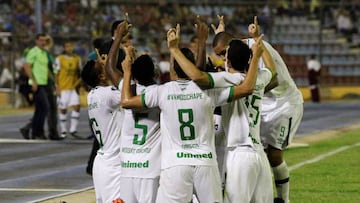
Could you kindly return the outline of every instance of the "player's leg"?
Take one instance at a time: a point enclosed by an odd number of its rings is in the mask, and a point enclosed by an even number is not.
[[[284,158],[284,151],[291,142],[300,124],[302,118],[303,112],[303,104],[287,104],[278,108],[276,112],[273,113],[266,116],[267,118],[262,120],[261,132],[263,137],[262,137],[265,144],[268,157],[274,176],[277,194],[277,199],[276,197],[275,202],[289,202],[289,185],[290,177],[288,167]]]
[[[95,157],[93,168],[93,174],[92,176],[95,193],[96,198],[96,202],[104,202],[103,195],[103,185],[105,184],[104,181],[105,180],[102,175],[102,166],[103,166],[101,157]]]
[[[264,151],[259,151],[258,154],[258,162],[260,170],[258,175],[257,184],[255,188],[251,202],[262,203],[268,203],[273,201],[273,195],[272,178],[272,174],[268,159]]]
[[[280,202],[285,201],[283,202],[288,202],[289,200],[289,177],[290,177],[288,168],[286,163],[283,159],[283,151],[275,148],[270,145],[269,145],[267,149],[267,153],[270,165],[271,165],[274,177],[275,184],[276,188],[277,198],[279,198],[275,200],[275,202],[279,201]]]
[[[139,202],[136,198],[134,189],[135,191],[136,186],[134,186],[134,178],[128,177],[121,177],[120,180],[120,185],[121,197],[124,202]]]
[[[64,139],[60,137],[58,131],[58,114],[57,97],[56,95],[54,86],[50,84],[49,83],[46,89],[47,91],[47,95],[49,103],[50,110],[48,116],[48,124],[49,138],[55,140],[59,140]]]
[[[67,134],[67,112],[69,97],[69,91],[61,91],[60,94],[60,96],[58,100],[59,118],[60,122],[59,121],[60,126],[60,130],[61,134],[60,136],[65,138]]]
[[[257,183],[259,171],[257,160],[257,152],[253,151],[249,151],[250,148],[246,147],[237,147],[236,149],[227,151],[226,161],[226,179],[224,197],[224,203],[239,202],[250,202]]]
[[[76,91],[74,90],[72,90],[70,96],[69,105],[71,106],[72,110],[70,118],[70,127],[69,131],[71,135],[77,138],[78,137],[77,132],[77,127],[79,122],[80,114],[80,98]]]
[[[194,181],[194,187],[196,192],[196,196],[199,202],[222,202],[223,198],[222,197],[222,190],[220,177],[219,172],[217,166],[196,166],[195,170]]]
[[[160,177],[160,181],[157,195],[156,202],[160,203],[167,202],[165,203],[180,202],[190,202],[192,198],[193,192],[193,183],[195,166],[176,166],[174,167],[168,168],[161,171]]]
[[[137,202],[147,203],[151,203],[155,202],[157,194],[157,190],[159,186],[159,177],[155,178],[135,178],[135,184],[136,188],[135,189],[135,193],[137,198]]]

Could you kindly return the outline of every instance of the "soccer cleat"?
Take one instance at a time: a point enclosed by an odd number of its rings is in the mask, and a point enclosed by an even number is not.
[[[30,139],[30,135],[29,134],[30,130],[27,128],[20,128],[20,131],[24,139]]]
[[[284,203],[284,200],[281,198],[278,197],[274,199],[274,203]]]
[[[62,132],[60,135],[61,138],[65,139],[67,137],[67,133],[66,132]]]
[[[60,136],[57,132],[55,135],[49,135],[49,139],[52,140],[62,140],[66,138],[66,132],[64,135],[62,132]]]

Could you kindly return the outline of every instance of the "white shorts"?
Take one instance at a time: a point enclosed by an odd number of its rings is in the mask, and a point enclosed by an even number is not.
[[[160,176],[160,185],[158,191],[156,202],[159,203],[186,203],[191,202],[194,192],[200,202],[206,202],[213,203],[217,202],[222,203],[221,185],[220,181],[219,172],[217,166],[214,166],[176,166],[162,170]]]
[[[303,113],[303,104],[294,104],[286,103],[282,105],[271,111],[263,111],[261,114],[261,124],[260,129],[261,139],[263,144],[266,149],[268,145],[270,145],[275,148],[282,150],[286,148],[291,142],[299,126],[302,119]]]
[[[97,154],[94,161],[93,170],[93,175],[92,175],[97,203],[106,203],[111,202],[116,199],[121,198],[120,187],[120,177],[121,165],[115,163],[120,163],[120,161],[116,161],[117,157],[110,157],[103,155]]]
[[[241,202],[245,202],[268,203],[273,202],[273,192],[272,175],[269,163],[266,155],[264,150],[256,151],[250,147],[245,146],[243,147],[237,147],[232,149],[227,152],[226,165],[226,178],[224,198],[225,203]]]
[[[66,109],[71,106],[80,105],[80,98],[78,93],[74,90],[65,90],[61,91],[59,100],[58,101],[58,107],[61,109]]]
[[[121,177],[120,185],[121,189],[121,198],[124,202],[128,202],[130,203],[132,202],[151,203],[155,202],[156,198],[157,191],[159,186],[159,177],[155,178],[139,178],[125,177]]]

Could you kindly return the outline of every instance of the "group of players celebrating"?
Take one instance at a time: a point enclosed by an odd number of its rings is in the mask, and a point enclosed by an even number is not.
[[[105,54],[99,53],[97,60],[88,60],[81,73],[82,80],[92,88],[88,95],[88,111],[93,130],[100,145],[93,165],[93,179],[97,202],[119,202],[132,203],[139,202],[178,203],[199,202],[249,202],[263,203],[278,202],[289,202],[289,172],[282,153],[290,143],[300,123],[303,112],[303,98],[289,74],[286,66],[280,55],[270,44],[263,40],[256,16],[249,26],[249,38],[240,39],[225,31],[223,16],[218,16],[219,22],[218,26],[212,26],[215,33],[212,46],[214,53],[223,60],[223,68],[210,67],[206,62],[206,44],[210,27],[197,17],[195,24],[195,35],[198,40],[196,53],[185,47],[180,47],[180,25],[167,31],[167,43],[171,57],[170,81],[159,86],[155,80],[155,66],[150,56],[146,54],[138,56],[135,48],[127,41],[131,27],[125,15],[125,20],[117,25],[109,52]],[[272,177],[274,177],[277,195],[274,199]]]

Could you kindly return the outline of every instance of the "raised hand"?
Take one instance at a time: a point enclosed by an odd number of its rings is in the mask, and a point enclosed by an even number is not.
[[[126,55],[124,60],[123,60],[121,64],[122,64],[122,68],[124,72],[125,74],[125,72],[130,73],[131,71],[131,65],[135,59],[136,55],[136,51],[134,47],[130,45],[130,46],[125,47],[123,48],[125,52]]]
[[[105,67],[105,66],[108,56],[107,54],[103,54],[101,55],[99,54],[99,50],[96,48],[95,47],[95,51],[97,55],[97,61],[99,61],[99,63],[103,66],[101,67]]]
[[[200,42],[204,42],[206,41],[208,37],[209,29],[206,23],[202,22],[199,16],[197,16],[195,23],[195,34],[199,41]]]
[[[248,28],[249,36],[255,39],[259,37],[260,35],[260,26],[258,24],[257,16],[254,16],[254,22],[248,26]]]
[[[225,27],[224,18],[221,14],[221,16],[219,15],[217,15],[217,17],[219,21],[219,23],[217,27],[213,24],[211,24],[211,26],[214,32],[214,34],[219,34],[217,33],[223,32],[225,31]]]
[[[129,36],[129,31],[132,25],[128,23],[128,13],[125,13],[125,20],[118,25],[115,31],[114,36],[115,39],[119,38],[122,39],[126,37],[128,34]]]
[[[180,26],[181,25],[177,24],[176,28],[170,28],[168,32],[167,33],[167,41],[168,47],[169,49],[178,48],[179,43],[180,39]]]
[[[253,57],[261,58],[259,57],[261,57],[264,50],[263,51],[263,46],[262,39],[264,35],[262,33],[262,35],[257,38],[256,38],[255,42],[252,46],[251,48],[253,53]]]

